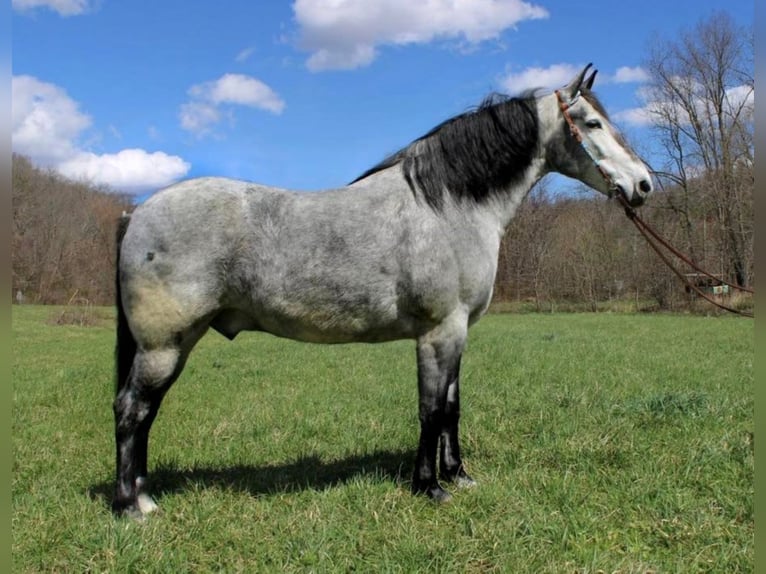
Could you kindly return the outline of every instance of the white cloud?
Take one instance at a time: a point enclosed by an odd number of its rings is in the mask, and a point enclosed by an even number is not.
[[[583,70],[583,65],[561,64],[555,64],[546,68],[536,67],[530,67],[518,73],[512,73],[507,75],[501,79],[502,88],[510,93],[518,93],[530,89],[541,88],[554,89],[564,86]]]
[[[373,46],[365,45],[358,45],[340,51],[323,48],[316,51],[311,55],[307,61],[307,66],[310,70],[315,71],[334,69],[337,70],[345,70],[352,69],[369,65],[375,58],[377,53]]]
[[[306,65],[313,71],[333,69],[349,69],[367,65],[375,59],[377,46],[390,44],[401,45],[430,42],[438,38],[457,39],[472,44],[496,38],[505,30],[525,20],[547,18],[549,14],[545,8],[520,0],[379,0],[372,2],[365,0],[295,0],[293,7],[295,19],[300,28],[299,46],[311,53]]]
[[[674,117],[683,125],[688,125],[691,121],[686,110],[681,106],[673,102],[656,100],[651,100],[651,90],[639,90],[636,95],[645,102],[643,106],[621,111],[614,114],[614,119],[636,127],[647,127],[664,117]],[[754,90],[752,86],[741,85],[727,89],[726,94],[726,106],[724,110],[730,117],[737,116],[751,121],[754,111]],[[694,105],[701,117],[706,117],[705,107],[709,105],[709,101],[704,97],[704,90],[693,82],[687,81],[687,86],[691,86],[698,94],[694,101]],[[684,81],[679,78],[676,82],[680,83]]]
[[[752,116],[754,113],[754,89],[752,86],[742,85],[727,90],[728,105],[731,113],[735,113],[740,108],[742,108],[746,117]]]
[[[238,62],[244,62],[248,60],[252,56],[255,51],[255,47],[249,47],[240,51],[234,59]]]
[[[67,177],[110,186],[115,189],[131,193],[139,193],[165,186],[184,176],[191,166],[179,157],[160,152],[151,153],[140,149],[126,149],[114,154],[96,154],[82,148],[79,139],[85,130],[91,127],[93,121],[62,88],[30,76],[13,76],[12,81],[12,145],[14,151],[30,158],[35,164],[55,169]]]
[[[18,11],[24,12],[33,10],[37,8],[48,8],[59,13],[62,16],[70,16],[83,14],[87,12],[91,9],[91,2],[88,0],[12,0],[12,7]]]
[[[179,157],[160,152],[151,153],[141,149],[124,149],[115,154],[97,154],[82,151],[58,165],[57,170],[69,178],[97,183],[106,183],[112,187],[128,193],[138,193],[163,187],[176,180],[188,172],[190,165]]]
[[[262,82],[254,78],[239,74],[226,74],[214,82],[210,82],[193,87],[190,91],[191,94],[202,99],[206,99],[216,104],[228,103],[237,104],[259,108],[279,114],[284,109],[285,104],[271,88]]]
[[[12,132],[13,148],[16,152],[35,158],[37,162],[47,166],[51,166],[75,154],[77,150],[74,142],[81,132],[90,127],[92,122],[89,116],[80,111],[78,104],[68,96],[64,90],[52,84],[43,82],[31,76],[22,75],[12,77]]]
[[[209,133],[214,125],[220,121],[222,116],[221,111],[221,106],[237,105],[261,109],[278,115],[285,109],[285,102],[266,84],[255,78],[240,74],[226,74],[219,79],[193,86],[187,91],[192,99],[181,106],[179,117],[183,128],[199,136],[203,136]]]
[[[220,114],[217,108],[213,105],[203,102],[194,101],[183,104],[180,111],[179,116],[182,128],[201,136],[207,134],[213,126],[220,121]]]
[[[545,67],[531,67],[517,73],[509,73],[501,79],[502,88],[511,93],[517,93],[527,89],[538,88],[554,89],[565,85],[583,70],[583,65],[576,65],[560,63]],[[613,75],[599,73],[596,83],[640,83],[648,80],[648,75],[642,68],[625,66],[618,68]]]
[[[651,109],[648,105],[647,107],[640,107],[619,111],[613,114],[612,115],[612,119],[623,124],[635,127],[646,127],[652,125],[652,113]]]
[[[610,80],[616,83],[641,83],[646,82],[649,78],[648,74],[642,67],[632,67],[624,66],[619,68]]]

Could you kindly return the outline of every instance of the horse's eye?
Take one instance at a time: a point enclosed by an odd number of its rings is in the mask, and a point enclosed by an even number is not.
[[[602,128],[602,124],[601,124],[600,120],[596,119],[586,120],[585,125],[589,128],[594,129],[598,129]]]

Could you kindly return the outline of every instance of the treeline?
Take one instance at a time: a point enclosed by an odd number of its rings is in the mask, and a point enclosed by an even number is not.
[[[12,297],[15,302],[62,304],[74,301],[96,304],[112,304],[114,300],[114,281],[116,224],[123,210],[130,211],[132,204],[129,198],[88,184],[71,181],[51,170],[44,170],[32,165],[27,158],[14,154],[12,160]]]
[[[683,284],[651,249],[614,200],[608,200],[589,190],[574,197],[552,197],[544,182],[534,189],[522,205],[502,241],[495,290],[495,302],[512,302],[523,308],[543,311],[574,308],[593,311],[603,308],[620,308],[636,310],[677,310],[697,307],[698,297],[687,292]],[[674,187],[655,193],[639,211],[641,217],[650,224],[677,249],[690,255],[698,265],[726,281],[739,283],[740,266],[732,261],[730,248],[732,234],[737,234],[737,243],[744,247],[742,262],[745,284],[754,284],[754,220],[752,186],[742,186],[741,225],[732,231],[720,215],[719,203],[708,180],[703,177],[689,184],[694,190],[693,195]],[[712,285],[706,278],[690,275],[695,272],[671,256],[681,271],[690,273],[689,280],[709,289]],[[748,307],[752,302],[732,294],[725,302]],[[740,177],[751,177],[752,173],[741,173]]]
[[[596,310],[606,307],[646,310],[677,310],[694,304],[695,297],[686,294],[681,283],[650,249],[616,203],[590,191],[564,197],[551,195],[544,180],[532,191],[509,228],[501,246],[494,302],[514,303],[514,307],[540,311],[569,309]],[[67,180],[54,172],[34,167],[25,157],[13,156],[13,298],[32,303],[63,304],[74,301],[106,306],[114,303],[115,225],[122,212],[133,208],[130,198],[100,188]],[[741,270],[732,261],[730,249],[733,233],[737,233],[736,243],[745,247],[742,266],[747,284],[754,283],[752,168],[738,169],[741,220],[734,231],[726,225],[728,220],[720,216],[720,204],[715,187],[705,176],[689,182],[684,189],[674,188],[657,192],[639,213],[680,250],[692,255],[698,264],[730,281],[736,281]]]

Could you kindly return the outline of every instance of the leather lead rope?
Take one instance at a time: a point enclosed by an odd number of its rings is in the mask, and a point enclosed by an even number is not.
[[[747,317],[754,317],[753,313],[736,309],[716,301],[687,279],[671,262],[652,239],[652,237],[661,245],[701,274],[720,282],[734,289],[753,294],[753,290],[745,287],[739,286],[718,278],[696,265],[687,257],[673,247],[644,221],[638,215],[620,192],[617,198],[624,208],[626,215],[633,223],[652,248],[662,260],[686,286],[708,302],[721,309]]]

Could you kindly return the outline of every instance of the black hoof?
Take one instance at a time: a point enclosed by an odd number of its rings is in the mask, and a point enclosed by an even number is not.
[[[443,489],[437,482],[421,484],[414,480],[412,490],[413,494],[418,495],[424,495],[437,503],[445,503],[450,501],[452,497],[450,493]]]
[[[122,516],[127,510],[131,506],[129,501],[118,498],[114,498],[112,501],[111,506],[112,513],[116,516]]]
[[[137,521],[142,521],[146,518],[144,514],[136,504],[128,504],[121,501],[112,501],[112,511],[115,517],[120,518],[128,518]]]

